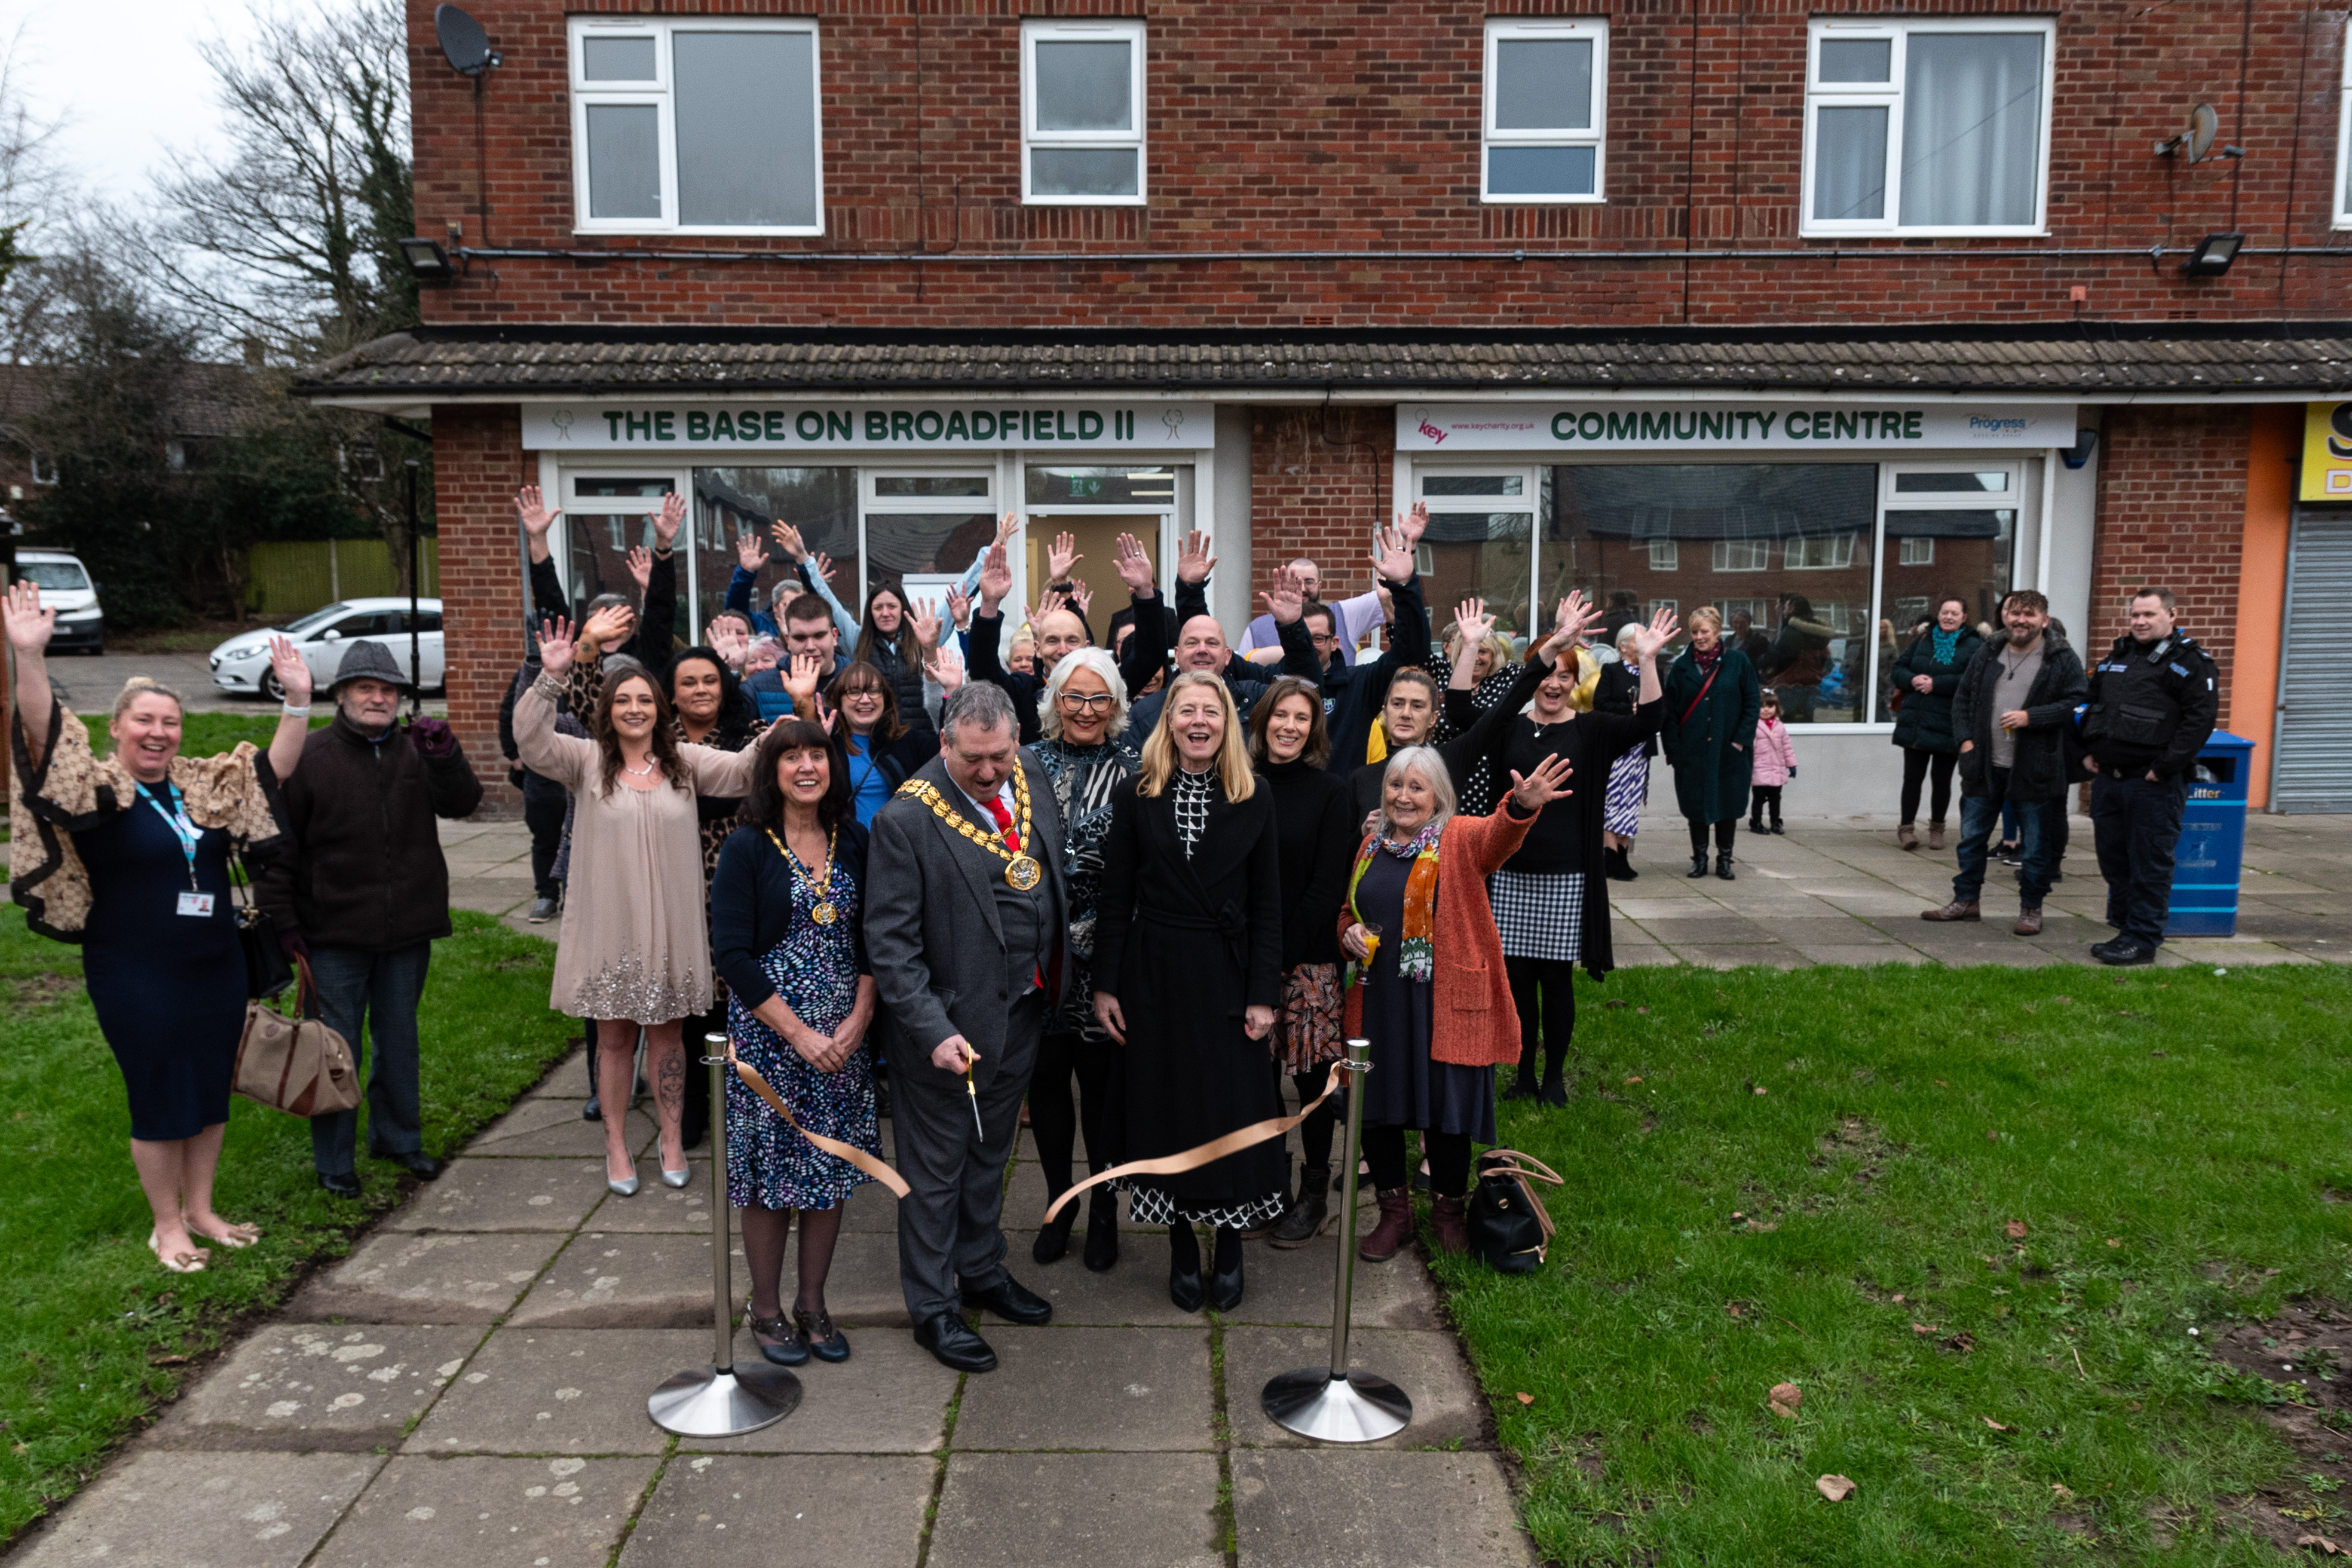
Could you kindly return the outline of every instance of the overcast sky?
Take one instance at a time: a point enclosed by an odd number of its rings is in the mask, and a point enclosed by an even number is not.
[[[196,45],[217,35],[236,42],[251,37],[251,0],[0,0],[0,48],[13,46],[12,78],[37,115],[66,121],[55,145],[60,159],[95,194],[118,200],[134,197],[146,187],[148,174],[164,165],[167,147],[188,151],[217,145],[218,113]]]

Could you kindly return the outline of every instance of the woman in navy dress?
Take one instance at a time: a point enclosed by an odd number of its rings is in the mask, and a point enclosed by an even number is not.
[[[230,1085],[247,1008],[246,970],[234,923],[228,859],[232,848],[263,854],[282,836],[277,789],[298,765],[307,732],[310,672],[289,641],[273,638],[271,658],[287,702],[268,753],[242,742],[229,753],[198,760],[179,756],[183,711],[175,693],[135,677],[116,700],[110,727],[114,754],[96,758],[84,724],[54,699],[44,658],[56,618],[30,583],[7,586],[4,619],[17,661],[12,751],[12,894],[36,931],[82,946],[85,981],[101,1028],[126,1081],[133,1161],[154,1217],[148,1245],[170,1271],[199,1272],[211,1254],[205,1241],[239,1249],[259,1239],[257,1228],[228,1223],[213,1210],[213,1184],[227,1119]]]
[[[730,989],[730,1035],[740,1059],[758,1072],[806,1131],[880,1155],[871,1053],[864,1044],[876,1008],[876,992],[860,932],[867,838],[856,821],[839,746],[813,721],[787,717],[766,731],[753,757],[744,821],[722,847],[711,893],[712,961]],[[737,1077],[730,1075],[725,1108],[730,1205],[739,1210],[753,1292],[747,1321],[765,1358],[782,1365],[847,1359],[849,1343],[828,1318],[824,1289],[848,1196],[867,1176],[852,1164],[811,1144]],[[795,1210],[801,1222],[797,1300],[789,1323],[781,1307],[781,1267]]]

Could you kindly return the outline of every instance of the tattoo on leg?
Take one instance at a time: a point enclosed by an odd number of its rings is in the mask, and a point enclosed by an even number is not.
[[[665,1122],[677,1125],[682,1116],[686,1067],[683,1049],[665,1053],[657,1069],[656,1087],[656,1101]]]

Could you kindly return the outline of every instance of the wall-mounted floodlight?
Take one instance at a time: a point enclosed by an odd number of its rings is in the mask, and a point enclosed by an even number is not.
[[[398,246],[413,277],[421,284],[445,284],[456,280],[457,269],[441,245],[433,239],[420,237],[412,237],[398,240]]]
[[[2200,241],[2181,269],[2184,274],[2193,277],[2219,277],[2229,271],[2246,237],[2242,233],[2209,234]]]

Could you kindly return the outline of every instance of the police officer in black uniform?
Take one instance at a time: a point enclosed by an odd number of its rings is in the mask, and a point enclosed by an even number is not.
[[[2137,591],[2128,603],[2127,631],[2089,673],[2088,705],[2083,724],[2084,764],[2094,778],[2091,813],[2100,870],[2109,888],[2106,921],[2119,934],[2091,952],[2111,966],[2151,963],[2166,926],[2189,772],[2215,726],[2218,706],[2218,673],[2210,657],[2175,626],[2175,598],[2168,589],[2150,586]]]

